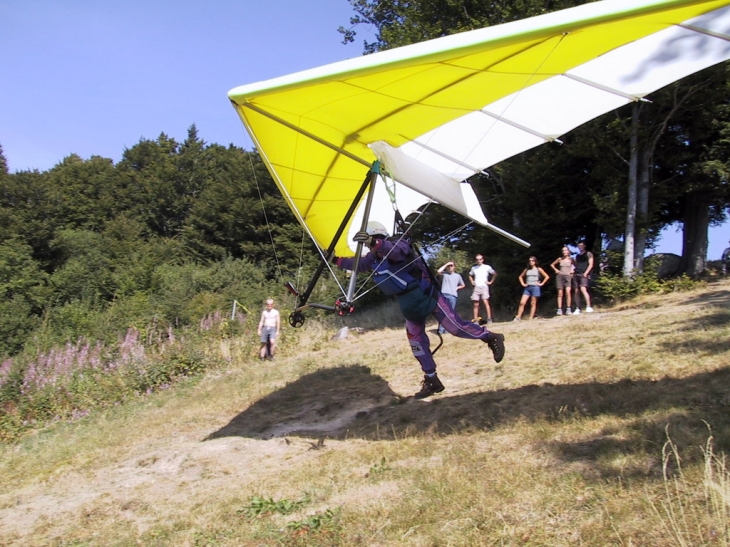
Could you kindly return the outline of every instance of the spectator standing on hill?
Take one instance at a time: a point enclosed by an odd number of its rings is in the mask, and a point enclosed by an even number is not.
[[[563,296],[565,296],[565,315],[571,314],[571,303],[572,279],[575,262],[571,255],[570,249],[566,246],[562,246],[561,256],[554,260],[550,265],[556,274],[557,298],[557,308],[556,315],[560,316],[563,315]]]
[[[489,287],[495,282],[498,273],[490,266],[484,263],[483,255],[479,254],[475,256],[476,263],[471,269],[468,275],[473,288],[471,299],[473,303],[473,323],[479,323],[479,312],[480,302],[483,302],[486,310],[487,324],[492,324],[492,314],[489,300],[490,296],[490,292]]]
[[[536,312],[538,299],[541,295],[541,288],[549,279],[549,275],[540,267],[536,257],[532,256],[528,260],[528,265],[518,277],[520,283],[524,288],[515,321],[520,321],[524,312],[525,306],[529,298],[531,306],[529,319],[534,319]]]
[[[357,232],[352,239],[368,247],[369,251],[357,264],[357,272],[372,271],[374,281],[384,294],[395,296],[405,320],[406,333],[414,356],[418,361],[424,374],[421,390],[413,396],[417,399],[426,398],[445,389],[436,373],[436,364],[430,349],[430,344],[426,329],[426,319],[432,315],[453,336],[485,342],[492,352],[495,361],[499,363],[504,357],[504,335],[493,333],[486,328],[464,320],[456,314],[436,284],[432,282],[431,275],[426,264],[405,238],[391,240],[385,227],[380,222],[372,221],[367,224],[367,230]],[[334,262],[340,269],[351,270],[355,268],[355,258],[335,258]]]
[[[578,253],[575,258],[575,270],[573,278],[574,298],[575,306],[574,315],[581,314],[581,294],[585,300],[586,306],[585,311],[590,314],[594,311],[591,305],[591,298],[588,291],[588,287],[593,270],[594,264],[594,257],[592,253],[586,250],[585,242],[580,242],[578,245]]]
[[[464,288],[465,284],[461,275],[455,271],[455,262],[449,261],[437,270],[437,274],[442,276],[441,287],[441,292],[454,310],[456,309],[459,290]],[[444,326],[440,324],[438,330],[439,334],[443,334],[445,330]]]
[[[257,331],[260,337],[261,345],[259,355],[259,359],[273,359],[276,348],[276,343],[280,330],[280,314],[278,310],[274,308],[274,300],[270,298],[266,300],[266,307],[262,312]]]
[[[730,246],[723,251],[721,258],[722,267],[722,271],[723,277],[727,275],[728,264],[730,264]]]

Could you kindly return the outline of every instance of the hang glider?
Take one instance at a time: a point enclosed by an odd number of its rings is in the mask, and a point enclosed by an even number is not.
[[[368,196],[373,195],[368,217],[392,226],[391,192],[378,193],[363,184],[363,174],[375,161],[391,183],[400,210],[407,212],[433,200],[487,227],[497,229],[488,222],[467,179],[501,161],[546,142],[558,140],[561,135],[602,114],[643,97],[683,77],[730,58],[730,0],[604,0],[528,19],[450,36],[348,60],[231,90],[228,95],[287,203],[318,246],[341,256],[353,255],[350,235],[361,227]]]

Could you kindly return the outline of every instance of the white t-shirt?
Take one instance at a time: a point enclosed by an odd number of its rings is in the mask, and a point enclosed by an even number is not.
[[[479,265],[474,265],[470,270],[469,274],[474,280],[475,287],[486,286],[489,276],[497,272],[493,268],[486,264]]]

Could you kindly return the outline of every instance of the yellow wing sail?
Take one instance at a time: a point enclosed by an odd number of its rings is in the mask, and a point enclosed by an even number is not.
[[[349,60],[263,82],[237,87],[228,95],[287,202],[318,245],[327,248],[365,178],[369,164],[378,159],[413,204],[436,201],[480,223],[488,224],[466,179],[500,161],[551,140],[604,113],[642,97],[678,79],[730,58],[730,0],[605,0],[512,23],[476,30]],[[373,216],[380,221],[393,212],[387,197],[373,204]],[[335,248],[338,255],[353,254],[344,236]]]

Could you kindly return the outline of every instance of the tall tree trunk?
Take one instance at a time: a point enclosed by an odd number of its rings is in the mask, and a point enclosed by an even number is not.
[[[682,254],[678,273],[684,273],[695,280],[704,272],[708,245],[709,214],[711,202],[711,196],[705,192],[699,191],[688,194],[684,209],[683,244]]]
[[[651,173],[652,153],[644,149],[640,155],[639,168],[637,187],[637,194],[636,229],[634,249],[634,270],[638,273],[642,273],[644,266],[644,257],[646,248],[647,232],[647,227],[649,223],[649,193],[651,181]]]
[[[632,104],[632,112],[630,136],[629,188],[625,244],[624,269],[624,276],[630,275],[632,270],[641,273],[643,269],[643,257],[645,253],[647,229],[650,222],[649,213],[649,192],[652,181],[652,169],[654,152],[661,137],[665,132],[669,122],[681,106],[697,89],[691,88],[680,97],[678,93],[681,88],[675,84],[673,91],[673,101],[671,107],[662,118],[657,118],[647,124],[647,128],[653,127],[649,132],[643,136],[641,147],[639,143],[639,132],[642,124],[640,103],[636,102]]]
[[[628,182],[628,197],[625,233],[624,260],[623,273],[625,277],[629,277],[632,273],[634,268],[634,249],[635,251],[634,239],[636,224],[637,194],[638,158],[638,138],[639,116],[639,105],[634,103],[632,109],[632,117],[630,131],[630,152]]]

